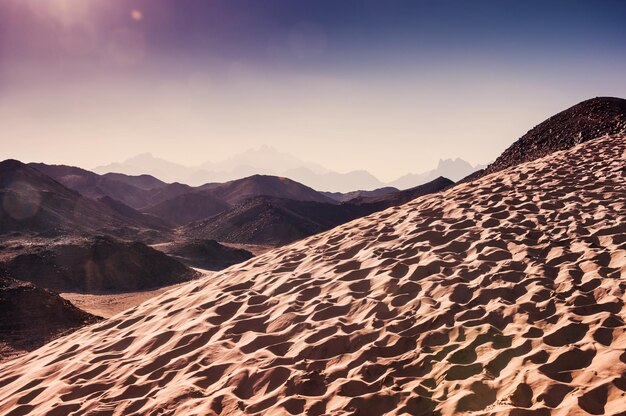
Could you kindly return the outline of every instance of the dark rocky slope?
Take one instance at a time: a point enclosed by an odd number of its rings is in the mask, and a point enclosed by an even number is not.
[[[198,273],[163,253],[139,242],[122,242],[109,237],[96,237],[85,239],[75,239],[70,241],[50,242],[39,245],[23,246],[15,255],[5,254],[5,259],[0,265],[0,270],[6,275],[16,279],[29,281],[40,287],[66,292],[84,292],[88,293],[111,292],[131,292],[170,285],[188,281],[197,276]]]
[[[226,246],[214,240],[198,239],[172,243],[159,248],[163,252],[192,267],[196,267],[209,270],[220,270],[230,266],[247,260],[253,257],[253,254],[246,250]]]
[[[182,229],[183,235],[192,238],[205,238],[234,243],[279,245],[289,243],[331,228],[368,213],[359,206],[351,205],[341,205],[307,201],[297,201],[286,199],[263,196],[247,200],[220,214],[205,220],[189,224]]]
[[[529,131],[508,148],[491,164],[485,169],[474,173],[463,180],[464,181],[477,179],[482,176],[546,156],[557,151],[569,149],[576,145],[601,136],[618,134],[626,131],[626,99],[612,97],[597,97],[579,103],[547,119]]]
[[[52,237],[56,236],[106,234],[113,235],[123,238],[129,237],[151,241],[168,238],[169,231],[161,220],[160,225],[151,218],[142,215],[135,211],[130,216],[114,207],[87,197],[74,190],[68,188],[49,176],[34,168],[15,160],[0,161],[0,235],[25,234]]]
[[[208,219],[188,224],[181,231],[183,235],[189,238],[205,238],[234,243],[279,245],[289,243],[326,230],[360,217],[394,206],[403,204],[420,196],[440,191],[455,183],[445,178],[439,178],[431,182],[408,190],[389,193],[374,197],[360,197],[342,204],[310,201],[300,201],[266,196],[251,198],[222,213]]]
[[[200,191],[196,191],[183,194],[171,199],[162,202],[143,210],[144,212],[166,220],[177,225],[184,225],[196,221],[208,218],[220,213],[230,208],[230,205],[209,193]]]
[[[118,174],[110,174],[100,175],[80,168],[63,165],[48,165],[41,163],[30,163],[29,166],[34,168],[62,184],[86,197],[93,199],[108,197],[119,201],[135,209],[141,209],[176,197],[189,192],[193,192],[195,188],[188,185],[178,183],[166,184],[148,175],[134,176]]]
[[[100,319],[77,308],[54,292],[36,287],[33,284],[4,277],[0,277],[0,359],[17,354],[21,351],[30,351],[35,349],[55,338],[63,335],[88,324],[96,322]]]

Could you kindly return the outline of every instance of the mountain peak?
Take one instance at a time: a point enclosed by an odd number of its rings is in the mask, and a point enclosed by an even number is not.
[[[437,170],[444,169],[472,169],[472,165],[468,162],[458,157],[456,158],[445,158],[447,159],[440,158],[437,166]]]
[[[126,160],[129,161],[150,160],[156,159],[152,153],[150,152],[145,152],[136,155]]]
[[[265,144],[260,146],[255,150],[267,152],[272,152],[281,153],[283,152],[280,152],[275,148],[271,146]]]
[[[24,166],[26,165],[22,162],[18,160],[14,159],[5,159],[7,160],[0,161],[0,171],[7,170],[13,170]]]

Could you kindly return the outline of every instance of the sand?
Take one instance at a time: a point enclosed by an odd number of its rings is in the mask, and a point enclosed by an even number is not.
[[[7,415],[31,414],[178,414],[182,415],[289,414],[413,414],[499,414],[522,415],[619,414],[626,405],[626,308],[626,137],[604,137],[529,163],[366,217],[260,256],[206,278],[187,283],[98,324],[83,329],[0,366],[0,413]]]
[[[109,318],[121,312],[138,305],[165,292],[182,284],[177,284],[156,289],[143,291],[109,294],[98,294],[76,293],[70,292],[60,293],[61,297],[67,299],[75,306],[87,312],[100,317]]]

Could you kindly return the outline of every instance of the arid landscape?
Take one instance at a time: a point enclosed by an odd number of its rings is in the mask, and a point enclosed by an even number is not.
[[[5,414],[258,414],[459,414],[622,414],[626,400],[626,297],[626,100],[601,98],[583,102],[545,121],[513,144],[493,165],[461,182],[440,181],[418,189],[375,196],[359,196],[345,203],[329,202],[317,192],[290,181],[261,178],[268,191],[254,178],[190,190],[164,202],[189,194],[214,198],[225,212],[190,225],[147,228],[145,221],[137,235],[172,241],[155,244],[128,243],[116,237],[24,237],[51,233],[48,207],[42,203],[19,232],[20,220],[4,221],[2,304],[5,363],[0,364],[0,407]],[[3,162],[5,193],[22,191],[5,178],[18,178],[29,185],[23,204],[36,188],[52,199],[62,192],[79,201],[84,197],[19,162]],[[146,214],[126,206],[127,216],[105,210],[97,196],[91,196],[92,210],[66,215],[64,225],[77,235],[92,231],[80,225],[104,218],[104,226],[93,231],[119,233],[110,225],[122,220],[130,227]],[[227,215],[227,243],[189,238],[216,233]],[[165,211],[149,223],[174,224]],[[532,154],[525,146],[532,137]]]
[[[626,24],[626,4],[618,0],[475,1],[271,0],[2,0],[0,8],[0,416],[213,416],[264,415],[443,416],[626,416]]]

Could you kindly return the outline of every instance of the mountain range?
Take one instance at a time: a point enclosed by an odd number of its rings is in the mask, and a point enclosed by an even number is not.
[[[11,159],[0,162],[0,197],[2,201],[0,208],[0,234],[17,233],[34,233],[39,235],[56,236],[69,234],[108,233],[121,237],[133,236],[149,240],[152,233],[168,234],[168,226],[159,224],[159,220],[133,210],[129,207],[118,209],[123,205],[112,205],[92,198],[67,187],[35,168]]]
[[[255,175],[222,183],[210,183],[195,187],[178,183],[164,183],[149,175],[99,174],[79,168],[69,166],[32,163],[23,167],[49,176],[49,180],[59,188],[76,196],[86,198],[100,210],[122,220],[144,228],[141,233],[151,237],[150,242],[163,242],[171,240],[173,232],[186,238],[207,238],[235,243],[258,244],[284,244],[330,228],[339,224],[387,207],[400,204],[420,195],[438,191],[452,184],[452,181],[439,179],[412,189],[400,191],[394,188],[384,188],[373,191],[360,191],[344,194],[336,193],[332,194],[322,193],[289,178],[264,175]],[[95,226],[94,231],[102,233],[115,228],[102,219],[93,219],[86,221]],[[110,234],[116,237],[125,237],[119,231],[124,228],[121,224]],[[73,232],[85,232],[76,227]]]
[[[453,180],[437,176],[426,184],[400,191],[392,186],[373,190],[344,193],[320,192],[290,178],[257,174],[230,181],[206,183],[200,186],[165,182],[145,173],[134,175],[119,173],[100,174],[76,167],[35,163],[26,165],[14,160],[0,162],[0,191],[4,200],[0,214],[0,233],[25,232],[51,236],[71,233],[80,235],[99,233],[125,239],[131,236],[149,242],[171,241],[173,234],[186,230],[207,229],[207,235],[189,232],[193,238],[225,239],[230,242],[254,244],[259,242],[281,244],[318,232],[354,218],[406,202],[425,193],[437,192],[451,186]],[[482,173],[471,173],[473,167],[459,159],[440,162],[437,169],[419,177],[420,181],[429,179],[436,171],[448,171],[457,179],[470,172],[468,179],[542,156],[545,152],[568,148],[596,134],[610,134],[624,128],[623,103],[621,99],[601,98],[583,102],[552,117],[527,133]],[[222,163],[218,167],[232,166],[240,161],[250,162],[260,155],[268,155],[265,167],[273,164],[291,168],[302,162],[266,147]],[[260,223],[263,219],[271,223],[263,223],[263,227],[279,227],[283,232],[261,238]],[[175,228],[214,219],[212,226]],[[321,167],[308,164],[305,169],[314,169],[321,175],[328,175]],[[146,156],[141,160],[163,166],[162,161]],[[302,226],[298,231],[290,228],[299,220]],[[318,212],[328,216],[327,221],[316,217]],[[263,216],[253,218],[252,212],[264,212]],[[241,225],[241,229],[233,230],[233,221]],[[243,222],[245,218],[257,224]],[[285,221],[283,225],[271,221]]]
[[[438,176],[426,184],[400,191],[393,187],[343,193],[320,192],[290,178],[259,174],[221,183],[214,182],[196,186],[179,183],[168,183],[147,174],[131,175],[120,173],[99,174],[76,167],[35,163],[25,165],[18,161],[9,160],[0,163],[0,191],[4,197],[0,215],[0,233],[25,232],[51,236],[68,234],[85,235],[96,233],[126,239],[130,237],[150,242],[170,242],[175,234],[191,238],[207,238],[247,244],[283,244],[332,227],[361,216],[393,206],[400,205],[418,196],[440,191],[453,185],[453,180]],[[609,134],[624,128],[622,99],[601,98],[583,102],[552,117],[530,131],[483,172],[470,174],[468,179],[541,156],[546,152],[568,148],[596,134]],[[258,155],[270,155],[266,167],[272,164],[294,167],[301,161],[267,147],[221,164],[220,168],[234,164],[238,160],[249,162]],[[436,172],[444,170],[458,178],[473,170],[472,166],[458,159],[451,161],[441,160],[437,169],[422,176],[420,180],[428,179]],[[314,169],[324,175],[322,167],[308,164],[307,169]],[[162,163],[152,157],[143,157],[144,161]]]
[[[257,174],[286,177],[320,191],[339,193],[345,193],[360,190],[369,191],[386,187],[394,187],[400,189],[407,189],[423,184],[441,176],[456,181],[485,166],[480,165],[474,166],[459,158],[440,160],[435,169],[419,174],[408,174],[389,183],[384,183],[366,170],[358,170],[342,173],[332,171],[314,163],[303,161],[296,157],[267,146],[254,149],[250,149],[219,162],[206,162],[198,166],[186,166],[155,157],[148,153],[141,154],[124,161],[94,168],[93,172],[103,174],[112,173],[121,173],[129,175],[149,174],[166,182],[179,182],[197,186],[207,183],[221,183]]]

